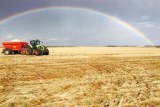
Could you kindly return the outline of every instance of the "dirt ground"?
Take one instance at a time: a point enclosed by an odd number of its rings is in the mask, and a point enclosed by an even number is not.
[[[50,56],[42,56],[10,55],[8,56],[0,54],[0,107],[67,107],[89,107],[133,107],[156,107],[160,106],[160,48],[127,47],[73,47],[65,48],[56,47],[54,48],[49,48],[50,52]]]

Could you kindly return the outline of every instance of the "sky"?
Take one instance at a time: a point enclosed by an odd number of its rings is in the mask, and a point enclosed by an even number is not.
[[[46,45],[67,46],[96,46],[119,45],[119,46],[126,45],[132,46],[153,45],[160,45],[160,13],[159,15],[160,7],[160,0],[0,0],[0,42],[5,41],[9,41],[13,39],[19,39],[24,41],[28,41],[34,39],[41,39]],[[10,17],[29,11],[37,9],[37,11],[27,13],[20,15],[15,18]],[[131,25],[136,31],[130,28]],[[138,32],[141,32],[141,37]],[[46,8],[51,7],[53,8]],[[10,18],[7,20],[5,19]]]

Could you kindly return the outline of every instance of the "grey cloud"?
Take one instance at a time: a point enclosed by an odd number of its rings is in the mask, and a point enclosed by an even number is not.
[[[97,11],[106,13],[116,17],[130,23],[136,27],[134,28],[136,28],[143,32],[152,40],[157,44],[160,44],[158,41],[160,38],[159,33],[160,35],[160,28],[159,30],[160,22],[160,13],[159,15],[160,9],[160,0],[44,0],[36,0],[32,1],[28,0],[1,0],[0,3],[0,13],[4,13],[0,15],[0,19],[2,19],[15,14],[32,9],[50,6],[69,6],[85,8],[91,9]],[[2,35],[7,35],[11,34],[20,35],[32,35],[33,39],[38,37],[42,39],[45,34],[46,38],[51,38],[52,34],[56,38],[60,35],[62,36],[71,37],[71,40],[65,42],[70,45],[73,43],[74,44],[84,43],[83,39],[80,38],[84,38],[86,34],[91,35],[96,34],[103,35],[108,34],[116,35],[120,34],[127,35],[131,35],[131,33],[121,29],[123,27],[117,27],[113,26],[113,22],[110,27],[109,22],[108,22],[103,23],[102,19],[97,18],[98,21],[93,21],[93,19],[97,17],[95,15],[94,18],[90,17],[91,21],[88,21],[88,17],[85,22],[84,17],[82,19],[77,17],[81,17],[81,14],[75,14],[78,16],[69,16],[66,14],[60,15],[57,11],[56,15],[49,15],[49,17],[44,15],[43,18],[45,20],[38,19],[36,18],[38,17],[31,17],[26,16],[26,18],[28,17],[28,20],[35,20],[31,27],[31,22],[25,23],[24,27],[23,25],[23,21],[25,18],[12,21],[9,25],[4,25],[2,30],[4,32],[0,31],[1,36]],[[97,43],[98,44],[105,44],[105,41],[98,40],[99,38],[96,37],[92,38],[86,37],[87,39],[96,40],[98,41],[93,41]],[[107,38],[107,41],[110,43],[116,44],[117,39],[124,39],[122,38],[115,38],[115,42],[114,40],[113,42],[111,38]],[[81,41],[78,43],[74,42],[72,39]],[[52,19],[53,23],[48,23],[47,21]],[[78,28],[73,31],[70,31],[77,26]],[[19,26],[22,25],[22,27],[15,28],[14,26]],[[106,40],[106,36],[101,36],[102,38]],[[27,40],[30,38],[25,36],[25,39]],[[76,37],[72,35],[78,35],[78,37],[74,38]],[[90,26],[83,26],[84,24],[88,25]],[[47,29],[44,29],[45,26],[47,26]],[[107,27],[103,24],[105,24],[107,23]],[[39,30],[41,31],[39,32],[35,32]],[[61,19],[62,16],[64,20]],[[24,39],[24,36],[21,38]],[[41,24],[39,21],[41,20]],[[16,22],[18,23],[14,23],[14,21]],[[50,35],[49,33],[45,32],[50,32]],[[10,25],[10,28],[6,28],[9,27]],[[107,30],[104,29],[107,28]],[[59,26],[61,27],[56,27]],[[23,30],[25,29],[26,31]],[[90,30],[85,30],[88,29]]]
[[[44,41],[47,41],[45,42],[57,41],[69,41],[71,39],[67,38],[51,38]]]
[[[26,15],[13,20],[3,25],[3,29],[5,29],[6,33],[9,32],[13,35],[19,35],[15,37],[17,38],[19,36],[21,38],[25,38],[25,37],[29,38],[34,39],[38,38],[44,40],[48,40],[49,44],[58,45],[88,45],[86,46],[93,45],[99,45],[97,46],[104,45],[102,46],[109,45],[143,45],[147,44],[146,42],[135,33],[123,26],[113,21],[112,19],[95,14],[92,12],[88,12],[77,10],[72,10],[74,9],[70,10],[61,10],[51,11],[51,10],[39,12],[32,14]]]
[[[160,34],[159,36],[160,32],[160,23],[154,22],[146,21],[144,22],[138,22],[134,23],[134,27],[135,26],[139,29],[144,32],[144,33],[149,39],[153,41],[155,45],[160,45],[159,39],[160,41]]]

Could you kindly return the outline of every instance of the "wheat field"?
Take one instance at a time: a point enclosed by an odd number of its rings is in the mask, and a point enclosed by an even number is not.
[[[50,52],[50,56],[41,56],[11,55],[7,56],[2,54],[0,56],[0,107],[156,107],[160,106],[160,49],[156,48],[132,47],[56,47],[54,48],[49,48]]]

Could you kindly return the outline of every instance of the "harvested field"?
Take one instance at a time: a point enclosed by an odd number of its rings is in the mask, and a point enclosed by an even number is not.
[[[57,107],[72,106],[89,107],[87,106],[102,107],[155,107],[160,106],[160,49],[156,48],[128,47],[65,47],[63,48],[58,47],[54,48],[49,48],[50,52],[50,56],[37,56],[15,55],[0,55],[0,106],[5,107],[38,107],[36,106],[45,107]]]

